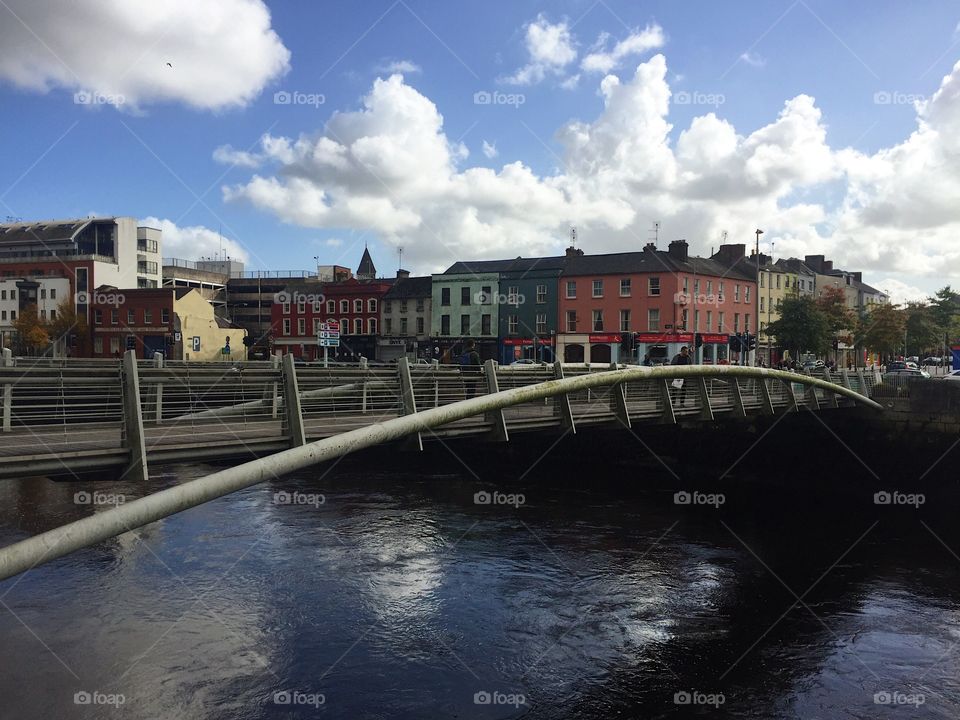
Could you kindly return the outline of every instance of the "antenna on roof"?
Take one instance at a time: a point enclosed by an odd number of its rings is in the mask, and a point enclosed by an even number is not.
[[[722,230],[721,233],[721,243],[725,243],[728,237],[728,233],[726,230]]]
[[[570,227],[571,246],[576,248],[577,236],[577,230],[575,226]]]
[[[660,225],[660,221],[654,221],[652,227],[650,231],[651,236],[653,236],[648,239],[654,244],[655,248],[658,246],[658,241]]]
[[[403,247],[398,247],[398,270],[402,270],[402,259]]]

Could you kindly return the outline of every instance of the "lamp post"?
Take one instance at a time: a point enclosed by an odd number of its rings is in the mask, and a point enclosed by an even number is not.
[[[755,315],[758,325],[760,316],[759,301],[760,261],[759,240],[764,231],[759,228],[755,230],[756,240],[755,252],[756,272],[756,295],[755,302],[756,308]],[[755,358],[755,365],[760,365],[757,361],[759,358],[759,346]]]

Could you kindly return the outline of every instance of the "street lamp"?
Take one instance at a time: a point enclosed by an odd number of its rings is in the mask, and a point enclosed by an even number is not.
[[[760,319],[759,299],[760,265],[760,259],[759,242],[760,236],[764,231],[759,228],[755,230],[756,240],[755,254],[756,270],[756,280],[755,295],[756,293],[755,304],[756,308],[755,315],[759,326]],[[759,358],[759,347],[758,347],[755,359],[755,365],[760,365],[757,361]]]

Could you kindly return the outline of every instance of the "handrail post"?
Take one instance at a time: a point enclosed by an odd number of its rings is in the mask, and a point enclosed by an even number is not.
[[[662,421],[667,424],[677,424],[676,414],[673,407],[670,389],[670,383],[666,378],[662,378],[658,383],[661,400],[663,406]]]
[[[277,419],[279,410],[279,383],[274,381],[271,388],[268,389],[271,399],[271,415],[272,419]],[[281,357],[275,354],[271,356],[272,360],[272,368],[277,373],[281,373]]]
[[[284,353],[282,363],[283,389],[285,414],[288,426],[288,435],[291,447],[298,447],[306,444],[305,431],[293,353]]]
[[[768,378],[763,377],[759,379],[759,383],[761,391],[761,413],[767,415],[773,415],[775,411],[774,408],[770,391],[769,382]]]
[[[3,432],[10,432],[12,427],[12,414],[13,382],[5,382],[3,390],[3,411],[2,426]],[[2,353],[2,367],[14,367],[14,362],[12,352],[9,348],[3,348]]]
[[[739,384],[739,378],[733,376],[731,386],[731,394],[733,405],[733,416],[739,418],[746,418],[746,412]]]
[[[839,408],[839,402],[837,393],[830,392],[828,402],[830,407],[835,408]],[[824,368],[824,373],[826,381],[832,384],[835,384],[831,372],[828,368]]]
[[[618,424],[630,429],[632,425],[629,414],[626,398],[626,383],[619,383],[610,387],[610,390],[612,410]]]
[[[699,419],[707,421],[714,421],[714,416],[711,405],[705,377],[701,375],[697,377],[697,382],[701,403]]]
[[[134,350],[127,350],[122,358],[124,426],[126,433],[126,444],[130,451],[130,461],[124,473],[124,477],[129,477],[134,480],[148,481],[148,470],[146,456],[146,451],[136,353]]]
[[[849,375],[849,371],[844,367],[841,371],[841,379],[843,387],[849,390],[852,390],[852,388]]]
[[[863,368],[857,368],[856,372],[858,377],[860,394],[869,397],[870,392],[867,386],[865,373]]]
[[[163,405],[163,383],[157,381],[155,391],[155,421],[158,425],[162,423]],[[159,369],[164,368],[164,357],[162,353],[158,352],[154,354],[154,366]]]
[[[406,357],[401,357],[398,361],[398,374],[401,391],[401,398],[402,404],[401,411],[401,415],[411,415],[417,412],[415,395],[409,361]],[[418,432],[411,436],[406,445],[407,449],[423,451],[422,435]]]
[[[786,390],[787,396],[787,404],[783,412],[795,412],[799,410],[797,400],[792,381],[785,381],[781,380]]]
[[[497,442],[506,442],[510,439],[506,424],[503,408],[486,413],[486,418],[493,426],[488,439]],[[484,373],[486,378],[487,392],[492,395],[499,393],[499,387],[496,369],[498,367],[493,359],[487,359],[484,364]]]
[[[560,417],[561,427],[568,429],[570,433],[576,434],[576,429],[571,405],[567,392],[555,397],[555,408]],[[561,361],[554,361],[554,379],[560,380],[564,378]]]

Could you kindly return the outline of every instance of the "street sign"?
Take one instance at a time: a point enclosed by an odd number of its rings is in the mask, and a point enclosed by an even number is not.
[[[201,339],[200,336],[192,336],[192,352],[199,352],[200,350]]]

